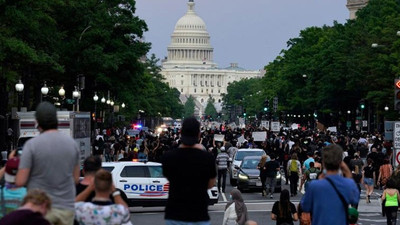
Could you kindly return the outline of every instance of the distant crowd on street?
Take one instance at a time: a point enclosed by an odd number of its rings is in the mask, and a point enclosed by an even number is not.
[[[400,167],[393,169],[393,147],[391,141],[386,141],[380,133],[340,133],[325,131],[295,129],[272,132],[264,128],[253,127],[235,128],[222,124],[218,127],[203,126],[193,117],[185,118],[180,129],[170,127],[159,133],[141,130],[131,135],[128,128],[113,128],[96,131],[93,138],[92,155],[80,163],[80,151],[74,140],[58,132],[56,110],[53,105],[44,101],[37,107],[36,114],[40,135],[26,142],[21,155],[15,151],[11,152],[5,165],[0,171],[0,177],[4,178],[5,182],[1,189],[0,224],[83,224],[131,224],[128,205],[114,185],[111,173],[101,168],[102,162],[127,161],[150,161],[162,163],[164,176],[171,182],[165,214],[166,225],[189,224],[210,225],[207,190],[216,184],[220,193],[225,193],[227,175],[231,172],[229,166],[238,149],[261,149],[266,152],[258,164],[262,184],[260,198],[273,198],[277,173],[282,173],[290,189],[282,189],[280,196],[272,207],[271,218],[278,224],[293,224],[296,220],[303,224],[357,224],[358,207],[362,185],[366,191],[366,204],[370,203],[376,189],[384,189],[381,198],[383,202],[382,208],[388,224],[396,224],[400,182]],[[231,197],[227,204],[222,225],[234,224],[256,224],[249,216],[246,204],[239,189],[233,188],[229,193]],[[289,199],[304,191],[300,204],[294,205]],[[254,132],[265,132],[265,141],[255,141]],[[329,204],[325,201],[329,198]]]

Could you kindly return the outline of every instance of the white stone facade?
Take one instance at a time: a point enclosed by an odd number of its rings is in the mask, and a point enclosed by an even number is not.
[[[194,10],[195,3],[191,0],[188,3],[188,11],[183,17],[179,19],[175,26],[175,29],[171,36],[171,42],[168,48],[168,56],[163,60],[161,73],[171,87],[176,88],[180,91],[182,100],[186,101],[187,97],[191,95],[196,99],[196,113],[201,117],[210,95],[215,101],[215,105],[218,111],[221,110],[222,94],[226,94],[229,83],[246,78],[260,77],[264,75],[264,71],[253,71],[240,68],[237,63],[232,63],[228,68],[218,68],[217,64],[213,62],[213,48],[210,43],[210,36],[203,20],[198,16]]]
[[[355,19],[356,17],[356,12],[364,7],[368,4],[368,0],[347,0],[347,5],[346,5],[348,9],[350,14],[349,18],[351,19]]]

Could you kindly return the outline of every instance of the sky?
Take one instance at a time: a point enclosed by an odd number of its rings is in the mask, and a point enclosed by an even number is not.
[[[333,25],[334,21],[345,24],[350,15],[346,6],[347,0],[193,0],[196,4],[195,11],[205,22],[211,38],[211,44],[214,48],[214,61],[221,68],[227,67],[232,63],[238,63],[240,67],[255,70],[261,69],[278,56],[282,49],[286,49],[288,40],[299,36],[300,31],[308,27],[314,26]],[[136,0],[136,15],[146,22],[149,30],[144,35],[145,41],[150,42],[152,46],[149,55],[153,53],[162,60],[167,54],[167,48],[171,40],[170,36],[174,30],[176,22],[186,13],[188,0]]]

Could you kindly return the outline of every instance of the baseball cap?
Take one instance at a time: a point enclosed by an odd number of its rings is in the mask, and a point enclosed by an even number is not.
[[[15,157],[8,160],[5,166],[5,181],[9,183],[15,183],[15,177],[17,173],[20,160],[18,157]]]
[[[189,118],[185,118],[182,124],[181,133],[181,140],[184,145],[188,145],[191,146],[197,143],[198,143],[199,139],[200,128],[200,124],[196,118],[194,117],[187,117]]]

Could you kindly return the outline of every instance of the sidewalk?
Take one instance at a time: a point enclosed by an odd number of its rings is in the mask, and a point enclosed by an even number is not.
[[[366,203],[366,199],[365,190],[362,190],[361,193],[358,209],[359,212],[362,213],[380,213],[381,211],[381,204],[380,195],[381,195],[383,191],[381,190],[374,190],[374,191],[371,197],[371,203]]]

